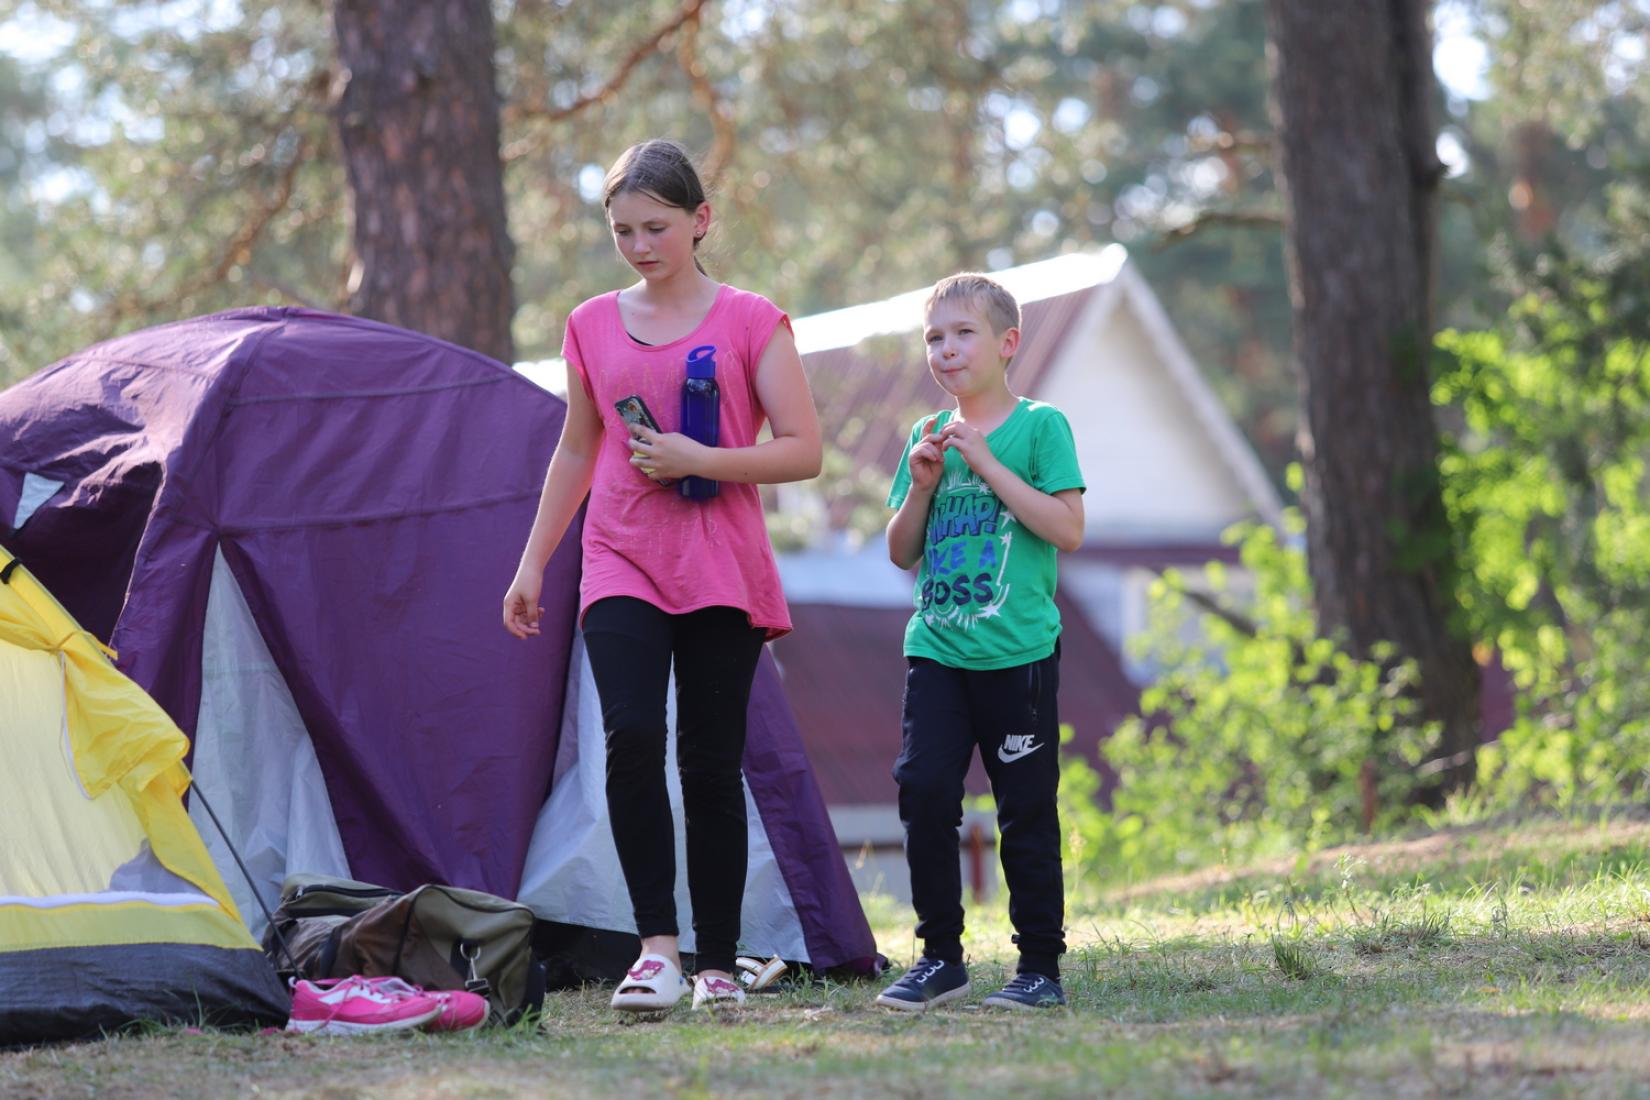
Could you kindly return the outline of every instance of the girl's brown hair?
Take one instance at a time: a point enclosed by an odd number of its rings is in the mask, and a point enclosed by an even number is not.
[[[685,149],[676,142],[664,139],[652,139],[633,146],[626,150],[608,171],[603,184],[604,209],[610,207],[612,200],[621,193],[634,192],[643,193],[665,205],[693,213],[707,200],[703,184]],[[695,252],[703,237],[694,238]],[[695,263],[701,273],[705,270],[696,258]]]

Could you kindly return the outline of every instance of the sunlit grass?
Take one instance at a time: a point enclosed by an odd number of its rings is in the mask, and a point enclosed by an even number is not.
[[[553,994],[542,1020],[477,1036],[392,1036],[362,1041],[161,1031],[71,1047],[0,1055],[0,1096],[171,1096],[182,1079],[201,1095],[350,1096],[1073,1096],[1650,1095],[1650,825],[1620,817],[1579,823],[1550,820],[1453,829],[1400,842],[1362,845],[1262,866],[1219,868],[1112,889],[1089,880],[1071,906],[1064,976],[1071,1009],[1032,1017],[982,1011],[977,1000],[1011,974],[1014,954],[1003,896],[970,908],[965,944],[976,992],[973,1003],[912,1018],[872,1007],[877,984],[816,979],[758,999],[737,1016],[704,1017],[681,1010],[660,1024],[626,1024],[606,1008],[608,990]],[[916,953],[910,908],[879,894],[865,899],[880,945],[897,971]]]

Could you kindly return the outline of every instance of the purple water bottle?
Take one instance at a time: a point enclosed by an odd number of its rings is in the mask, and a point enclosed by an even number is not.
[[[713,447],[718,446],[719,430],[719,390],[715,377],[714,345],[706,345],[693,348],[687,356],[687,376],[682,387],[681,416],[681,432],[702,444]],[[679,482],[682,497],[702,500],[717,496],[720,484],[715,480],[690,475]]]

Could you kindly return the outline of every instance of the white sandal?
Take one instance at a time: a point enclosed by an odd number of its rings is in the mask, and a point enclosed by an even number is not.
[[[664,1012],[673,1007],[688,990],[689,986],[678,967],[663,955],[648,953],[640,956],[621,980],[611,1000],[611,1007],[616,1010],[630,1012]]]
[[[745,999],[744,990],[736,983],[726,978],[711,976],[699,976],[694,979],[692,1008],[710,1007],[714,1009],[742,1007]]]
[[[749,957],[739,957],[736,961],[736,967],[740,971],[739,979],[749,992],[760,992],[765,990],[787,971],[787,964],[777,955],[765,962],[758,959]]]

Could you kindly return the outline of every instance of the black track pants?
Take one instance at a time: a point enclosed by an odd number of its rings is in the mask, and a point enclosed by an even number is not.
[[[1042,661],[1000,670],[955,669],[924,658],[910,658],[904,703],[902,751],[894,766],[919,935],[929,956],[960,963],[964,923],[959,846],[965,776],[977,745],[988,774],[997,806],[1001,858],[1022,970],[1058,977],[1058,956],[1063,953],[1063,882],[1056,797],[1059,777],[1057,696],[1059,651]]]

